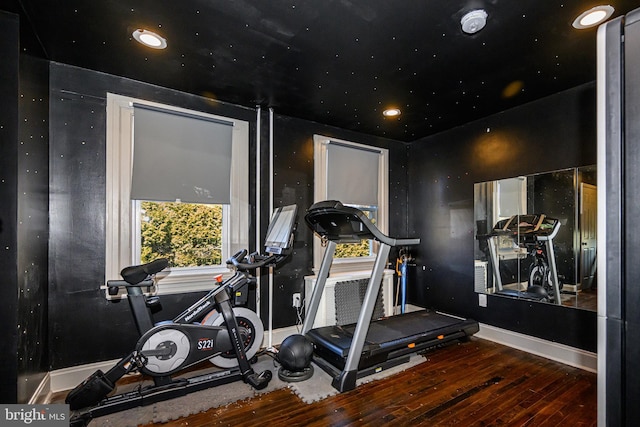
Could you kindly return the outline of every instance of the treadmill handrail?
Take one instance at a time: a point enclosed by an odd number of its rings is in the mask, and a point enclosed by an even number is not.
[[[498,221],[492,230],[487,234],[475,236],[478,239],[489,239],[496,236],[527,237],[533,236],[537,241],[543,241],[552,240],[557,234],[561,224],[558,219],[549,217],[544,214],[528,214],[524,215],[514,215],[505,220]],[[523,231],[523,226],[516,222],[523,217],[530,217],[537,216],[535,224],[530,224]],[[547,229],[542,229],[542,225],[552,225],[551,230]]]
[[[311,229],[322,237],[335,242],[355,242],[367,238],[371,238],[390,246],[408,246],[420,244],[420,238],[394,238],[386,235],[379,230],[362,211],[356,208],[348,206],[344,206],[341,202],[333,200],[328,200],[315,203],[308,210],[305,216],[305,220]],[[360,231],[352,230],[341,230],[338,224],[330,219],[332,215],[336,215],[350,224],[355,221],[363,225],[364,229]],[[341,233],[336,231],[351,231],[346,233]],[[328,222],[320,224],[323,219]]]

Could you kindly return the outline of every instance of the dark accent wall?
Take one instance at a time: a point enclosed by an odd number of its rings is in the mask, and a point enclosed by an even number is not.
[[[105,283],[104,271],[105,267],[106,97],[109,92],[249,121],[250,125],[250,139],[255,139],[255,114],[253,110],[213,101],[208,99],[101,73],[56,63],[50,64],[50,146],[49,210],[50,222],[49,269],[49,321],[50,369],[54,369],[121,357],[130,352],[136,342],[136,332],[126,301],[113,303],[106,300],[99,286]],[[200,294],[180,294],[162,297],[163,312],[159,314],[158,320],[172,318]]]
[[[314,203],[314,178],[313,174],[314,162],[313,134],[317,134],[377,147],[389,149],[389,235],[405,238],[407,231],[407,219],[406,161],[407,145],[393,140],[365,135],[317,123],[275,114],[274,125],[274,206],[282,206],[293,203],[297,204],[299,209],[296,245],[294,252],[286,265],[276,270],[274,286],[274,328],[296,325],[296,311],[291,305],[291,295],[295,292],[300,292],[304,297],[304,276],[313,274],[313,239],[315,238],[303,219],[306,209]],[[267,297],[262,295],[263,312],[267,313]],[[396,252],[391,253],[390,259],[394,259]],[[264,203],[268,206],[268,200],[264,199]]]
[[[48,371],[48,250],[49,140],[48,135],[49,117],[48,62],[28,56],[20,55],[19,129],[18,150],[18,263],[18,401],[25,402],[31,397]]]
[[[135,329],[126,302],[114,303],[106,301],[99,287],[104,282],[105,220],[106,93],[110,92],[244,120],[250,122],[250,148],[255,153],[256,143],[256,111],[118,77],[53,62],[50,69],[50,166],[49,329],[51,370],[120,357],[132,349],[136,339]],[[297,317],[291,303],[291,293],[302,292],[304,275],[311,274],[312,236],[302,220],[305,210],[313,203],[313,134],[318,133],[390,149],[393,199],[391,205],[391,231],[403,234],[407,226],[405,181],[406,145],[395,141],[353,133],[311,122],[276,115],[274,122],[274,170],[269,172],[269,122],[267,112],[264,108],[261,114],[261,186],[260,190],[262,233],[266,232],[269,215],[269,173],[274,173],[274,206],[297,203],[299,208],[299,227],[293,256],[275,272],[273,328],[295,325]],[[163,313],[157,319],[171,318],[200,294],[162,296]],[[268,317],[268,286],[262,285],[261,290],[261,314],[266,325]],[[255,196],[255,158],[253,153],[247,161],[250,177],[250,193]],[[256,207],[252,206],[250,237],[254,236]],[[250,242],[254,247],[255,238],[251,237]]]
[[[607,372],[608,394],[612,387],[623,389],[625,423],[630,426],[636,424],[640,416],[640,407],[638,403],[640,396],[640,374],[637,363],[640,359],[640,311],[637,306],[640,299],[640,287],[638,283],[640,276],[640,227],[637,220],[640,216],[640,204],[638,200],[640,188],[640,80],[637,73],[640,63],[640,8],[626,15],[624,46],[625,81],[624,146],[624,168],[622,172],[624,179],[624,237],[620,239],[624,244],[623,307],[624,337],[623,344],[624,354],[622,367],[625,374],[618,383],[614,368],[612,377]],[[608,296],[617,294],[618,290],[607,291]],[[616,304],[615,298],[609,304]],[[611,360],[607,356],[607,363]],[[613,233],[612,238],[617,237]]]
[[[595,312],[493,296],[489,296],[488,308],[479,307],[473,284],[474,275],[473,183],[592,164],[596,164],[596,105],[595,84],[587,84],[412,143],[409,150],[408,165],[409,187],[409,232],[421,236],[422,242],[417,250],[417,260],[409,301],[478,320],[490,325],[595,352],[597,337]]]
[[[603,27],[603,49],[604,71],[602,80],[603,96],[599,101],[603,108],[601,157],[598,166],[606,168],[600,177],[606,185],[606,192],[599,201],[605,200],[601,209],[606,218],[600,229],[605,231],[607,256],[600,274],[605,280],[598,285],[605,286],[606,301],[600,306],[598,321],[603,334],[598,341],[604,354],[599,354],[599,367],[603,368],[599,373],[599,424],[610,426],[635,426],[640,418],[640,372],[637,367],[640,356],[640,312],[637,305],[640,300],[640,287],[637,282],[640,275],[640,227],[637,219],[640,215],[640,205],[637,198],[640,193],[640,82],[637,71],[640,66],[640,8],[622,17],[612,20]]]
[[[0,356],[0,402],[16,402],[17,396],[17,299],[18,280],[17,261],[18,247],[17,234],[18,202],[18,144],[18,111],[19,65],[19,21],[18,16],[0,11],[0,77],[0,159],[0,250],[2,254],[0,258],[0,299],[2,306],[0,312],[1,338]]]
[[[529,212],[543,213],[560,221],[561,225],[556,236],[553,240],[557,271],[558,276],[564,284],[576,284],[576,257],[574,251],[574,240],[576,229],[576,195],[575,174],[562,171],[555,173],[543,174],[533,177],[528,185],[532,197],[528,204],[531,210]],[[522,263],[527,269],[526,273],[528,278],[528,263]]]

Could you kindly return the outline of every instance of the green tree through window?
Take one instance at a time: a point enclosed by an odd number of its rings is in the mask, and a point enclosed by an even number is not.
[[[146,263],[160,257],[168,258],[171,266],[177,267],[209,266],[222,264],[222,205],[211,205],[163,202],[152,202],[146,201],[141,203],[141,216],[140,220],[141,228],[141,262]]]
[[[362,240],[358,243],[340,244],[336,246],[335,258],[345,258],[368,257],[373,255],[371,244],[372,244],[372,240]],[[373,206],[367,206],[349,205],[359,208],[375,225],[377,217],[377,207]]]
[[[364,257],[371,256],[370,243],[372,242],[369,240],[361,240],[360,243],[346,244],[337,244],[334,258],[341,258]]]

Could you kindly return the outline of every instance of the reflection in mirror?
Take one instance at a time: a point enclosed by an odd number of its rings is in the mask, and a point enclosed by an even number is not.
[[[595,273],[597,207],[596,166],[588,166],[474,184],[475,250],[475,292],[488,293],[591,310],[597,309]]]

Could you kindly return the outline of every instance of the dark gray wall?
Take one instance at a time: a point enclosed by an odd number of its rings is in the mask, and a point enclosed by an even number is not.
[[[274,124],[274,206],[296,203],[300,211],[298,231],[296,237],[296,248],[286,266],[276,271],[274,307],[275,316],[274,327],[290,326],[296,323],[295,311],[291,306],[291,296],[295,291],[304,294],[304,276],[312,274],[313,260],[312,248],[314,238],[311,231],[305,224],[303,218],[304,211],[313,204],[314,189],[313,170],[313,135],[318,134],[343,140],[389,149],[389,235],[403,237],[407,234],[407,214],[406,166],[407,144],[387,139],[360,134],[316,123],[284,116],[275,115]],[[263,296],[263,313],[267,312],[267,297]],[[394,259],[396,252],[393,251],[390,259]],[[268,200],[264,198],[264,203],[268,206]],[[264,162],[265,170],[268,163]]]
[[[473,284],[474,266],[473,183],[560,169],[596,164],[595,85],[587,84],[410,144],[408,160],[410,231],[423,239],[417,251],[417,261],[410,300],[445,311],[472,318],[484,323],[591,351],[596,352],[596,313],[592,312],[494,296],[490,296],[488,308],[480,308]]]
[[[19,54],[19,25],[17,17],[0,11],[0,56],[2,60],[0,67],[0,142],[0,245],[3,249],[0,264],[2,279],[0,288],[2,337],[0,367],[1,386],[0,402],[25,402],[31,397],[48,371],[47,309],[48,305],[47,249],[48,233],[48,62]]]
[[[21,55],[20,60],[19,130],[18,149],[18,236],[18,367],[19,371],[18,384],[18,401],[25,401],[30,398],[49,369],[48,362],[48,233],[49,157],[48,128],[49,124],[48,109],[49,104],[48,77],[49,65],[47,61]]]
[[[126,303],[107,302],[98,287],[104,282],[105,218],[106,93],[111,92],[249,121],[251,150],[255,151],[256,110],[211,101],[207,99],[104,74],[60,64],[54,62],[51,66],[50,139],[50,185],[49,314],[50,362],[53,369],[120,357],[132,348],[136,338],[132,321]],[[295,311],[291,306],[291,293],[303,291],[303,276],[311,273],[312,234],[305,229],[302,216],[313,200],[313,152],[311,143],[314,132],[391,149],[391,175],[396,194],[404,194],[406,144],[349,132],[311,122],[276,116],[274,122],[274,205],[298,203],[300,224],[294,256],[276,272],[273,327],[292,326],[296,321]],[[265,230],[269,215],[268,208],[269,157],[268,148],[268,120],[263,119],[261,126],[261,174],[262,234]],[[163,310],[158,319],[170,318],[196,299],[197,293],[163,297]],[[395,213],[391,230],[406,227],[406,206],[394,200],[390,208]],[[255,186],[255,160],[252,156],[247,162],[251,178],[250,189],[253,195]],[[262,319],[267,320],[267,287],[262,286]],[[255,233],[253,223],[249,235]],[[256,218],[254,205],[251,217]]]
[[[19,24],[17,16],[0,11],[0,77],[0,159],[0,249],[3,253],[0,257],[0,299],[2,306],[0,313],[0,323],[2,327],[0,353],[0,402],[15,402],[17,397],[17,291],[18,287],[17,264],[18,243],[17,239],[18,185],[18,146],[16,142],[18,138],[18,129],[19,47]]]
[[[640,287],[637,282],[640,277],[640,226],[637,221],[640,216],[640,204],[638,200],[640,188],[640,80],[637,73],[640,63],[640,8],[626,16],[625,35],[625,90],[624,167],[622,174],[625,180],[624,189],[624,237],[620,239],[624,244],[624,269],[622,306],[624,330],[624,338],[622,345],[624,353],[623,364],[624,376],[620,379],[619,386],[623,390],[625,423],[630,426],[635,425],[640,417],[640,407],[638,403],[640,396],[640,374],[637,363],[640,359],[640,311],[637,306],[640,299]],[[619,388],[614,368],[612,377],[607,373],[607,385]],[[607,293],[607,297],[616,295],[619,290],[610,289]],[[614,323],[614,319],[607,319],[607,325]],[[607,217],[611,224],[615,224],[615,219]],[[612,402],[608,410],[616,406],[617,402]],[[613,305],[617,302],[612,298],[609,304]],[[607,365],[613,359],[607,358]],[[614,266],[608,263],[607,269]]]
[[[566,284],[576,284],[576,258],[574,250],[574,238],[576,231],[576,185],[574,181],[575,177],[574,173],[563,172],[544,174],[533,177],[528,184],[531,196],[526,205],[531,208],[530,212],[543,213],[560,221],[561,226],[553,240],[557,271],[561,281]],[[528,277],[529,263],[522,263],[526,271],[524,277]]]
[[[51,369],[122,357],[132,349],[137,337],[127,303],[109,303],[99,288],[104,282],[105,259],[106,129],[106,93],[110,92],[254,122],[254,112],[248,109],[216,102],[207,99],[100,73],[55,63],[50,64],[50,139],[49,208],[50,226],[49,265],[49,336]],[[170,319],[198,295],[182,294],[163,298],[163,311],[158,319]],[[250,130],[251,144],[255,143],[255,130]]]
[[[605,336],[598,337],[604,354],[599,354],[599,365],[604,368],[599,374],[599,399],[604,398],[602,409],[599,413],[600,425],[612,425],[635,426],[640,418],[640,373],[637,366],[640,355],[640,312],[637,305],[640,300],[640,288],[637,281],[640,276],[640,225],[637,220],[640,215],[640,206],[638,199],[640,188],[640,81],[637,71],[640,66],[640,8],[622,17],[612,20],[603,27],[604,69],[602,106],[604,110],[602,125],[602,156],[598,165],[606,167],[601,179],[607,184],[606,192],[598,202],[604,201],[601,211],[606,215],[605,224],[600,224],[605,233],[607,256],[600,274],[604,279],[606,299],[599,309],[598,323]]]

